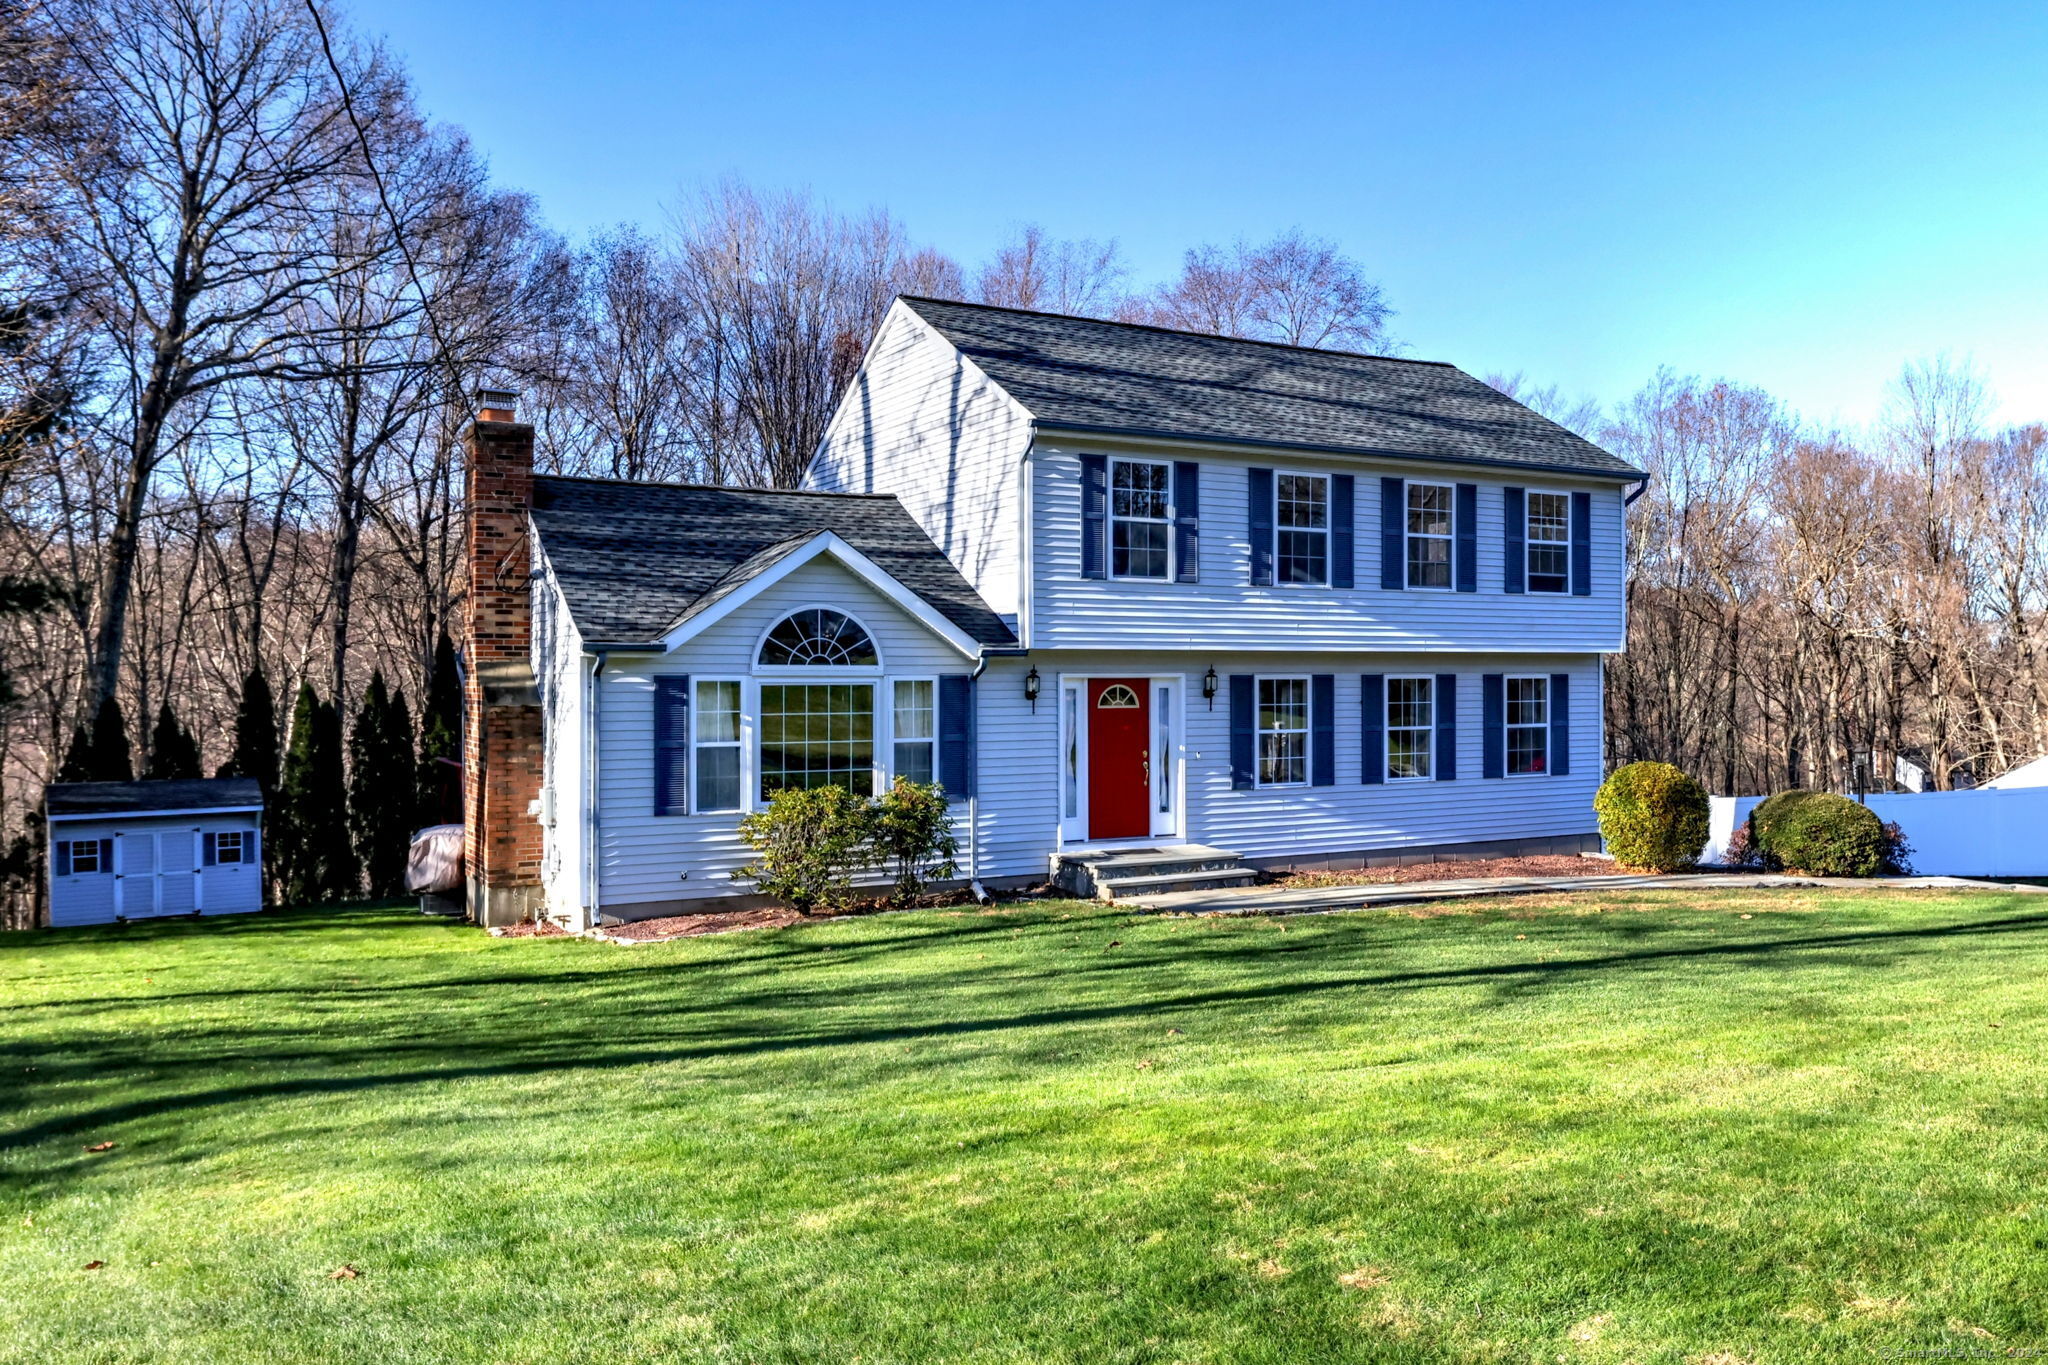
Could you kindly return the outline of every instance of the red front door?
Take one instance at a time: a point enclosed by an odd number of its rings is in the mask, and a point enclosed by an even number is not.
[[[1088,682],[1088,766],[1089,838],[1093,839],[1135,838],[1150,835],[1149,684],[1146,679],[1095,679]]]

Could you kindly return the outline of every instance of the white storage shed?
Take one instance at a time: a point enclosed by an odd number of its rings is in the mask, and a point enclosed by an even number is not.
[[[46,789],[50,927],[67,927],[169,916],[250,912],[263,908],[260,841],[262,789],[254,778],[52,784]]]

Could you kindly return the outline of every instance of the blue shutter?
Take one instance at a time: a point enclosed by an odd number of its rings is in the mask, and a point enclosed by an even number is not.
[[[218,865],[217,834],[211,830],[202,834],[202,867],[212,867]]]
[[[1174,462],[1173,470],[1174,544],[1177,582],[1191,583],[1200,582],[1199,515],[1199,464],[1192,462]]]
[[[1384,784],[1386,769],[1384,719],[1385,715],[1384,674],[1366,674],[1361,676],[1362,692],[1361,718],[1362,724],[1362,782],[1366,784]]]
[[[66,839],[55,842],[55,856],[54,875],[59,877],[71,875],[72,859],[72,843]]]
[[[939,780],[949,800],[964,800],[975,795],[977,775],[975,697],[975,681],[970,674],[947,674],[938,679]]]
[[[115,841],[109,837],[98,840],[99,849],[98,866],[100,873],[112,873],[114,869],[114,853]]]
[[[1455,585],[1458,592],[1476,592],[1478,587],[1477,553],[1478,539],[1477,513],[1478,491],[1476,484],[1460,483],[1455,486]]]
[[[1451,673],[1436,674],[1434,691],[1435,721],[1435,749],[1433,772],[1438,781],[1454,780],[1457,775],[1457,743],[1458,675]]]
[[[1591,494],[1586,492],[1574,492],[1571,496],[1571,593],[1576,596],[1590,596],[1592,591],[1592,537]]]
[[[1107,456],[1083,453],[1079,458],[1081,470],[1081,577],[1099,579],[1106,577],[1107,549]]]
[[[1380,576],[1382,589],[1399,590],[1406,586],[1405,532],[1405,481],[1397,477],[1381,477],[1381,555]]]
[[[1246,790],[1255,787],[1255,688],[1253,676],[1232,674],[1229,678],[1229,704],[1231,785],[1234,790]]]
[[[1332,786],[1335,781],[1335,675],[1311,675],[1310,738],[1310,780],[1312,786]]]
[[[655,762],[654,815],[659,816],[687,814],[688,752],[688,676],[662,676],[655,679],[653,730]]]
[[[1526,494],[1522,487],[1505,487],[1503,491],[1504,529],[1504,591],[1513,594],[1523,593],[1525,589],[1525,572]]]
[[[1330,582],[1333,587],[1346,589],[1354,587],[1355,543],[1355,478],[1347,474],[1338,474],[1331,477],[1330,526]]]
[[[1248,530],[1251,552],[1251,583],[1256,586],[1271,586],[1274,582],[1274,471],[1266,468],[1251,468],[1247,470]]]
[[[1505,701],[1504,674],[1483,674],[1482,679],[1482,777],[1489,779],[1503,778],[1505,774]]]
[[[1549,770],[1552,775],[1568,775],[1570,771],[1569,674],[1558,673],[1550,675],[1548,704],[1549,724]]]

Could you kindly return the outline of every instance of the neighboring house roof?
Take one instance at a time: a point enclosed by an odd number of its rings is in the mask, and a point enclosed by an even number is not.
[[[539,476],[535,477],[532,516],[542,549],[579,631],[589,644],[644,644],[657,641],[693,616],[736,592],[821,533],[834,534],[980,646],[1014,646],[1016,638],[893,496],[802,492]]]
[[[2048,757],[2041,757],[2030,761],[2008,771],[2002,775],[1983,784],[1986,788],[2003,789],[2034,788],[2048,786]]]
[[[92,815],[127,815],[212,809],[260,809],[264,803],[258,780],[245,778],[157,780],[52,784],[45,789],[46,813],[52,817]]]
[[[1449,364],[1328,351],[1106,321],[907,296],[900,299],[1014,398],[1041,426],[1078,432],[1236,444],[1510,467],[1607,477],[1641,478],[1633,466]]]

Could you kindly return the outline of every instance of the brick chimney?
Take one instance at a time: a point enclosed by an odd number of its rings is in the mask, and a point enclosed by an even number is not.
[[[463,768],[467,901],[470,918],[485,926],[515,923],[541,910],[542,829],[536,807],[541,795],[543,721],[531,663],[531,563],[528,515],[531,506],[534,441],[533,426],[516,422],[516,393],[487,389],[477,391],[476,417],[465,437],[468,595],[463,632],[464,700]]]

